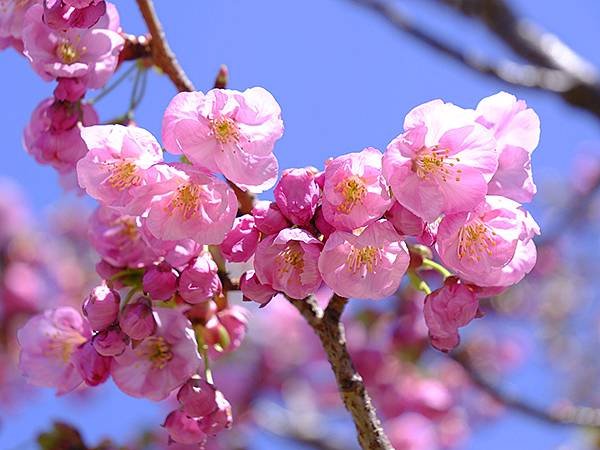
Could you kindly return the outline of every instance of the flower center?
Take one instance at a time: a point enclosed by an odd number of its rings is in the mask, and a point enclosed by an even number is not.
[[[69,362],[74,351],[77,347],[85,343],[87,339],[77,332],[73,331],[68,333],[54,333],[49,335],[50,340],[46,354],[60,359],[65,363]]]
[[[129,240],[134,241],[138,239],[139,235],[137,223],[135,218],[131,217],[119,217],[113,224],[120,227],[120,234],[128,238]]]
[[[372,246],[367,246],[359,249],[354,247],[348,256],[346,262],[347,267],[350,272],[355,273],[363,267],[366,267],[367,272],[372,273],[382,258],[380,249]]]
[[[119,162],[111,164],[111,174],[107,181],[110,186],[120,191],[124,190],[132,186],[139,185],[141,182],[141,178],[137,173],[137,166],[132,162]]]
[[[146,358],[151,362],[154,368],[163,369],[169,361],[173,359],[173,354],[171,351],[171,345],[161,336],[153,336],[146,339],[140,349],[139,356]]]
[[[489,227],[482,222],[478,220],[470,224],[463,226],[459,232],[459,241],[457,249],[459,259],[467,257],[473,261],[479,262],[483,253],[491,256],[492,252],[491,248],[497,244],[493,238],[496,234],[496,233],[490,230]]]
[[[292,242],[281,252],[277,255],[275,259],[279,263],[281,272],[287,272],[294,269],[302,270],[304,266],[304,259],[303,261],[304,252],[301,247],[297,242]]]
[[[184,219],[188,220],[196,213],[199,208],[201,199],[201,190],[198,185],[190,184],[186,184],[178,187],[177,192],[166,208],[171,211],[179,209]]]
[[[210,121],[210,125],[212,132],[216,139],[220,144],[224,144],[228,143],[232,141],[237,142],[239,139],[239,131],[236,123],[232,120],[226,117],[222,117],[218,119],[214,119]]]
[[[76,47],[68,41],[66,40],[61,42],[57,45],[56,52],[57,57],[65,64],[71,64],[77,61],[80,55]]]
[[[344,199],[342,203],[337,207],[338,211],[347,214],[358,204],[363,202],[364,198],[367,194],[367,190],[363,181],[359,176],[352,176],[342,181],[335,187],[335,191],[341,193]]]
[[[432,177],[439,176],[445,183],[449,179],[454,179],[454,181],[459,182],[461,178],[462,169],[454,169],[455,163],[460,162],[460,159],[456,157],[449,157],[449,150],[445,149],[439,149],[435,147],[432,149],[422,149],[412,163],[412,170],[416,173],[418,177],[424,180],[431,176]]]

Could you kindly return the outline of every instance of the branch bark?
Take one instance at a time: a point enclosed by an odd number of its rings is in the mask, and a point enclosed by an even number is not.
[[[164,31],[156,13],[152,0],[136,0],[145,22],[152,37],[150,43],[153,60],[156,66],[160,68],[171,80],[176,87],[181,92],[195,90],[193,83],[191,82],[178,62],[166,39]]]
[[[347,349],[344,327],[340,319],[348,300],[334,294],[324,312],[312,296],[302,300],[288,299],[293,306],[299,311],[316,333],[319,338],[335,376],[342,400],[347,410],[351,413],[357,432],[359,444],[363,450],[394,450],[384,431],[370,397],[365,387],[363,380],[354,367]]]

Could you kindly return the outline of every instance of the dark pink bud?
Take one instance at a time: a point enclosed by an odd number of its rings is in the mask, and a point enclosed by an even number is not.
[[[235,305],[221,311],[217,315],[222,326],[224,326],[229,338],[229,345],[223,350],[231,351],[237,349],[241,344],[245,336],[247,330],[248,314],[247,310],[239,306],[235,306]]]
[[[256,228],[254,218],[252,215],[247,214],[235,219],[232,230],[228,232],[220,246],[223,255],[227,261],[234,262],[246,262],[255,252],[260,236],[260,231]]]
[[[261,284],[253,269],[243,274],[240,279],[240,289],[242,292],[245,299],[257,302],[263,306],[269,302],[277,292],[269,285],[265,284]]]
[[[118,292],[109,288],[105,283],[92,289],[91,293],[85,300],[83,306],[83,313],[87,318],[91,326],[95,330],[101,330],[113,324],[117,319],[120,302],[120,296]]]
[[[137,340],[141,340],[153,334],[156,328],[156,324],[151,305],[149,301],[143,297],[139,297],[136,301],[125,306],[120,315],[119,322],[121,328],[130,338]]]
[[[96,386],[106,381],[109,377],[112,358],[100,355],[93,346],[91,341],[87,341],[74,352],[72,362],[85,382],[90,386]]]
[[[56,101],[47,109],[47,114],[50,121],[50,125],[51,131],[55,132],[55,133],[69,130],[76,126],[80,118],[80,109],[78,104],[69,102]]]
[[[289,169],[284,171],[281,178],[276,186],[274,190],[274,196],[277,204],[280,210],[286,218],[296,225],[307,225],[312,219],[316,210],[320,195],[320,189],[315,180],[315,176],[313,171],[307,168]]]
[[[337,229],[327,221],[324,217],[321,206],[316,210],[315,219],[315,224],[317,228],[325,238],[327,238]]]
[[[177,398],[181,405],[184,412],[193,417],[203,417],[208,415],[217,410],[216,395],[216,390],[213,385],[202,379],[191,378],[178,390]]]
[[[217,409],[209,415],[200,420],[202,429],[206,434],[215,435],[224,430],[231,428],[233,420],[231,406],[220,391],[216,391],[215,397]]]
[[[51,28],[65,30],[71,28],[89,28],[96,24],[106,11],[106,3],[104,0],[87,2],[63,0],[44,0],[44,12],[43,21]]]
[[[95,265],[96,273],[104,280],[110,280],[109,285],[115,289],[121,289],[125,285],[118,280],[111,279],[116,275],[124,269],[113,266],[105,260],[101,260]]]
[[[99,332],[99,333],[94,336],[92,342],[96,350],[100,355],[107,356],[117,356],[123,353],[126,347],[129,342],[129,338],[119,327],[115,325]]]
[[[288,227],[290,224],[280,210],[276,203],[265,201],[258,201],[251,212],[255,220],[255,224],[259,231],[265,234],[275,234]]]
[[[424,232],[425,226],[425,222],[420,218],[404,207],[395,201],[393,205],[385,214],[386,217],[394,227],[398,233],[404,236],[419,236]]]
[[[195,304],[207,301],[220,293],[222,288],[221,282],[218,276],[218,268],[209,253],[203,253],[192,262],[181,274],[179,280],[179,293],[183,300],[189,303]]]
[[[206,439],[206,435],[202,429],[199,421],[188,415],[184,412],[179,410],[174,410],[166,418],[163,426],[169,434],[171,440],[177,443],[190,445],[202,443]]]
[[[153,300],[168,300],[174,295],[177,289],[178,273],[166,262],[161,263],[150,267],[143,276],[143,289]]]
[[[54,91],[54,95],[57,100],[75,102],[81,99],[85,95],[86,89],[86,85],[82,78],[58,78],[58,84]]]

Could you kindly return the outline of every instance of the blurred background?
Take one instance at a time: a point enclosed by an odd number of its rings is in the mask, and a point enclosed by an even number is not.
[[[403,116],[414,106],[437,97],[473,109],[480,99],[504,89],[525,100],[540,116],[543,134],[532,161],[539,194],[529,208],[542,227],[538,269],[520,285],[486,305],[489,316],[468,326],[459,355],[469,363],[459,364],[427,347],[422,325],[413,310],[423,299],[404,292],[386,305],[357,302],[347,332],[360,370],[380,395],[389,433],[419,435],[401,449],[600,449],[595,429],[561,424],[563,411],[572,411],[576,421],[598,421],[594,409],[575,410],[569,406],[600,407],[598,290],[599,212],[594,195],[600,173],[600,118],[589,95],[583,92],[582,106],[568,105],[557,91],[563,86],[543,77],[545,89],[519,86],[480,72],[424,41],[426,34],[463,53],[467,61],[488,62],[507,80],[538,84],[536,71],[526,64],[544,64],[517,54],[477,11],[486,1],[403,0],[378,3],[347,0],[307,0],[300,2],[224,0],[217,2],[156,0],[157,10],[178,59],[199,90],[210,89],[221,63],[230,70],[229,87],[242,90],[257,85],[267,88],[281,104],[286,131],[275,150],[282,168],[310,165],[321,167],[326,158],[372,146],[384,150],[388,142],[402,131]],[[44,297],[44,305],[57,303],[60,296],[76,297],[94,282],[93,265],[97,259],[85,245],[86,215],[94,203],[62,189],[55,171],[37,164],[22,148],[22,132],[38,102],[52,94],[53,86],[40,80],[22,55],[9,48],[0,54],[2,72],[0,124],[4,156],[1,166],[0,218],[15,222],[15,246],[27,262],[10,271],[5,263],[3,296]],[[271,305],[262,311],[250,304],[249,341],[217,369],[217,381],[235,406],[238,398],[245,398],[230,439],[221,448],[276,449],[354,449],[353,430],[332,389],[331,377],[307,330],[287,304]],[[0,449],[34,449],[36,436],[58,420],[76,426],[91,446],[106,438],[123,445],[139,440],[142,433],[156,431],[169,407],[125,396],[112,383],[57,399],[51,391],[25,386],[14,369],[14,354],[6,354],[0,362]],[[576,81],[593,87],[595,73],[552,40],[551,32],[594,67],[600,68],[600,4],[594,0],[513,0],[507,2],[522,24],[535,23],[540,29],[539,40],[554,57],[591,77]],[[143,101],[135,112],[135,121],[159,137],[162,113],[176,91],[166,77],[151,72]],[[130,79],[95,106],[104,122],[125,113],[132,85]],[[143,35],[147,30],[133,1],[116,1],[124,31]],[[406,348],[409,339],[411,352],[390,363],[384,383],[374,367],[381,363],[375,349]],[[406,29],[397,29],[376,7],[383,4]],[[478,375],[506,401],[477,386]],[[14,338],[14,327],[1,330],[5,346]],[[255,387],[259,379],[267,380],[268,390]],[[279,338],[294,327],[284,346]],[[293,358],[283,356],[291,347],[298,351]],[[384,400],[404,407],[383,406]]]

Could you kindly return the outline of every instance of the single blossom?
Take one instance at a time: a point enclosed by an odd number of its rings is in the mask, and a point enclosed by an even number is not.
[[[201,92],[181,93],[175,96],[167,108],[163,120],[163,141],[167,150],[176,154],[183,154],[194,164],[214,172],[222,173],[225,177],[243,188],[249,189],[254,192],[261,192],[273,186],[277,177],[278,163],[272,152],[275,143],[283,134],[283,124],[280,117],[280,108],[272,95],[263,88],[255,87],[242,92],[230,90],[214,89],[205,94]]]
[[[179,281],[179,294],[184,301],[192,304],[203,303],[210,300],[215,296],[221,293],[222,287],[220,279],[218,275],[218,268],[209,252],[202,254],[198,257],[181,273]]]
[[[404,126],[405,132],[394,139],[388,146],[383,159],[383,173],[391,187],[394,196],[399,203],[427,222],[433,222],[443,213],[449,214],[471,210],[484,199],[487,192],[487,185],[498,167],[498,154],[495,141],[490,131],[475,121],[475,112],[438,100],[434,100],[414,108],[405,118]]]
[[[137,340],[145,339],[155,333],[157,325],[154,313],[150,301],[143,297],[139,297],[125,306],[119,316],[119,325],[122,331],[131,338]]]
[[[243,274],[240,279],[240,289],[242,292],[244,299],[256,302],[263,306],[267,304],[277,293],[270,285],[262,284],[259,280],[253,269]]]
[[[170,441],[181,444],[191,445],[196,444],[200,444],[206,441],[206,434],[202,429],[202,425],[198,419],[190,416],[183,411],[179,410],[175,410],[167,415],[163,426],[169,435]]]
[[[89,322],[91,327],[95,330],[102,330],[112,324],[117,320],[120,304],[120,296],[118,292],[110,288],[105,283],[93,288],[83,305],[83,312]]]
[[[436,248],[443,263],[465,280],[482,287],[491,287],[512,284],[513,280],[520,280],[526,271],[530,271],[535,261],[535,246],[529,243],[535,234],[539,234],[539,227],[527,212],[517,203],[512,200],[498,196],[488,196],[473,212],[448,215],[440,223],[437,236]],[[517,251],[519,246],[519,258],[511,265]]]
[[[62,174],[70,173],[75,170],[76,164],[87,153],[87,148],[81,136],[82,131],[85,127],[97,124],[99,119],[92,105],[85,105],[79,106],[75,104],[68,106],[62,105],[62,114],[57,114],[54,100],[50,98],[41,102],[33,112],[30,120],[23,133],[23,143],[27,152],[35,158],[39,164],[49,164]]]
[[[118,356],[124,352],[130,339],[120,328],[118,325],[114,325],[105,329],[94,335],[92,342],[94,347],[99,354],[105,356]]]
[[[348,231],[367,225],[379,219],[391,205],[391,200],[388,186],[382,174],[382,155],[379,150],[370,147],[356,153],[352,153],[338,157],[327,163],[324,175],[323,202],[323,215],[326,221],[337,229]]]
[[[29,59],[34,70],[45,80],[51,80],[57,78],[82,78],[89,88],[99,88],[105,85],[116,69],[118,61],[118,56],[124,45],[124,39],[117,31],[119,23],[107,25],[108,20],[100,21],[91,29],[70,28],[66,30],[55,30],[43,22],[44,8],[40,3],[31,7],[26,13],[22,35],[25,56]]]
[[[228,346],[222,350],[228,351],[232,351],[240,347],[246,334],[249,316],[249,312],[245,308],[235,305],[229,307],[218,312],[217,317],[219,321],[224,328],[228,335]]]
[[[177,395],[177,399],[180,403],[183,411],[190,416],[195,417],[203,417],[209,415],[217,409],[216,398],[216,389],[213,384],[199,378],[190,378],[180,389]]]
[[[260,232],[267,235],[279,233],[283,229],[287,228],[291,225],[284,216],[275,202],[263,201],[258,200],[251,212],[254,218],[256,227]]]
[[[315,213],[320,197],[320,189],[315,180],[315,173],[309,168],[302,168],[298,169],[289,169],[284,171],[274,190],[274,195],[276,203],[283,215],[294,224],[304,226],[308,225]]]
[[[136,193],[140,191],[145,192],[144,186],[148,184],[147,170],[153,165],[162,161],[162,149],[152,134],[145,130],[134,126],[110,125],[101,125],[84,128],[82,132],[82,137],[89,151],[77,164],[77,172],[79,184],[89,195],[104,204],[125,212],[136,199]]]
[[[254,267],[259,280],[263,284],[271,285],[274,290],[283,292],[293,298],[302,299],[317,290],[322,281],[317,265],[322,243],[305,230],[298,228],[293,229],[287,228],[275,235],[269,236],[259,243],[255,254]]]
[[[95,25],[106,12],[107,6],[105,0],[42,0],[44,8],[44,22],[53,29],[64,30],[71,28],[89,28]]]
[[[211,174],[186,164],[174,164],[164,167],[166,179],[149,188],[150,192],[160,190],[162,194],[156,195],[150,205],[146,222],[147,229],[156,237],[163,240],[192,239],[200,244],[220,244],[232,226],[237,210],[237,199],[234,192],[228,185]]]
[[[157,265],[154,265],[147,269],[142,280],[143,290],[154,300],[168,300],[174,295],[177,290],[178,274],[168,263],[164,261]]]
[[[331,234],[326,243],[319,259],[319,269],[325,283],[339,296],[351,298],[379,299],[392,295],[398,288],[404,274],[408,267],[409,257],[406,245],[400,236],[388,221],[380,221],[369,225],[358,234],[341,231],[337,231]]]
[[[501,92],[481,100],[476,109],[478,116],[477,121],[490,130],[496,138],[499,155],[499,161],[498,170],[490,182],[487,194],[504,196],[519,202],[527,202],[531,201],[537,189],[533,180],[531,168],[531,154],[538,145],[540,133],[540,123],[539,118],[532,108],[528,108],[525,101],[519,100],[514,96],[505,92]]]
[[[98,353],[91,341],[87,341],[86,343],[76,349],[73,355],[73,362],[85,383],[89,386],[96,386],[104,382],[109,378],[112,359],[111,357],[104,356]]]
[[[454,277],[449,277],[442,287],[428,295],[425,300],[424,313],[425,320],[433,346],[439,350],[447,352],[456,347],[460,341],[458,329],[470,323],[477,315],[479,304],[474,291]]]
[[[159,308],[154,312],[157,325],[156,332],[139,343],[134,348],[128,347],[123,354],[114,358],[112,369],[112,376],[115,383],[126,394],[136,397],[142,397],[157,401],[165,399],[172,391],[182,385],[199,369],[201,361],[194,332],[189,321],[180,310],[174,309]]]
[[[232,262],[246,262],[253,256],[259,241],[260,235],[260,231],[256,228],[254,216],[248,214],[235,218],[232,228],[226,235],[220,246],[221,252],[226,260]]]
[[[61,307],[56,309],[46,311],[31,318],[18,332],[18,340],[21,349],[20,353],[19,368],[29,383],[39,386],[56,388],[59,395],[70,392],[82,383],[83,379],[73,362],[73,355],[77,348],[89,340],[91,336],[91,329],[80,313],[70,307]]]

